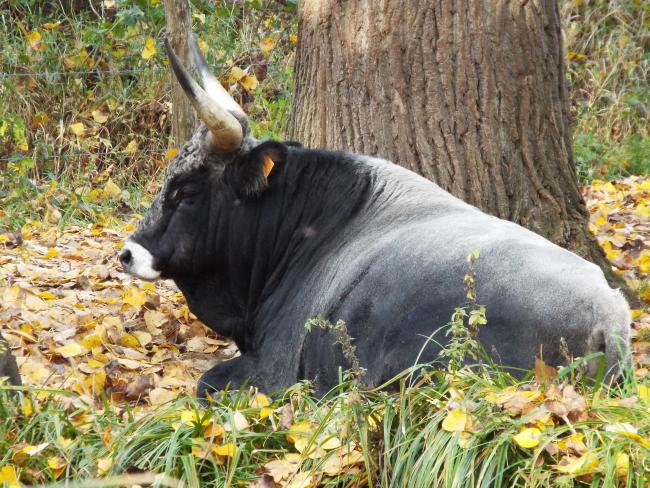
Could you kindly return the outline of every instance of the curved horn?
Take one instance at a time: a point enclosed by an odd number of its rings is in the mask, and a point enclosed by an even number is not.
[[[179,60],[170,44],[168,39],[165,39],[165,45],[171,65],[177,79],[196,111],[200,119],[205,123],[212,135],[212,146],[219,153],[232,153],[239,149],[243,140],[243,128],[235,116],[223,108],[210,97],[206,92],[191,76]]]
[[[203,86],[208,94],[224,109],[237,113],[245,119],[247,118],[243,110],[222,85],[216,76],[211,72],[201,51],[197,42],[196,35],[189,33],[189,43],[195,63],[200,75]]]

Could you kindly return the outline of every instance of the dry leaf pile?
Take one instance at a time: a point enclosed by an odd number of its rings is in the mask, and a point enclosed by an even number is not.
[[[63,230],[37,222],[29,222],[16,234],[2,236],[3,251],[0,257],[0,275],[3,284],[0,288],[0,322],[5,336],[14,350],[24,382],[28,385],[75,391],[89,405],[96,404],[104,394],[116,404],[126,401],[146,401],[155,405],[171,400],[179,393],[192,394],[199,375],[217,361],[232,357],[237,351],[230,342],[216,336],[193,316],[172,282],[144,283],[120,271],[116,256],[123,238],[134,226],[129,224],[118,232],[98,225],[85,228],[68,227]]]
[[[624,180],[608,182],[600,180],[594,180],[591,185],[582,190],[590,212],[590,229],[597,238],[617,273],[638,293],[644,304],[643,308],[632,311],[635,372],[638,378],[650,378],[650,316],[647,312],[650,301],[650,178],[630,177]]]

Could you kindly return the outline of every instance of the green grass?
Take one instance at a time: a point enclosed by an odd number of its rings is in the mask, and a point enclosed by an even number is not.
[[[65,461],[65,471],[59,479],[72,479],[84,487],[84,481],[102,476],[144,473],[165,474],[190,486],[230,486],[246,484],[260,476],[264,463],[298,451],[279,424],[278,408],[289,404],[293,406],[295,422],[310,422],[309,442],[315,444],[324,431],[345,442],[353,442],[364,455],[355,470],[345,469],[331,476],[321,472],[328,456],[336,456],[330,449],[323,458],[311,459],[302,452],[301,471],[314,474],[324,486],[339,486],[351,480],[371,486],[428,488],[435,487],[641,486],[650,481],[648,435],[650,431],[650,417],[643,402],[625,405],[618,400],[636,394],[637,388],[630,373],[622,384],[597,390],[584,385],[577,387],[587,400],[588,418],[571,423],[555,417],[545,429],[538,445],[526,450],[512,440],[522,427],[535,424],[542,402],[525,414],[515,415],[490,401],[489,396],[509,386],[524,390],[539,388],[531,382],[518,381],[505,372],[492,367],[465,368],[453,375],[443,371],[430,371],[435,380],[413,389],[403,378],[399,394],[361,391],[353,379],[343,383],[322,400],[311,398],[303,385],[277,395],[273,403],[276,413],[264,420],[259,417],[260,408],[251,407],[251,396],[245,391],[236,392],[212,407],[201,406],[187,397],[149,411],[112,405],[88,406],[66,392],[44,394],[30,388],[16,396],[6,387],[0,389],[0,466],[13,465],[24,483],[54,483],[54,472],[47,462],[55,457]],[[576,432],[587,449],[591,467],[572,473],[561,473],[556,467],[572,448],[563,447],[554,455],[544,447],[567,439]],[[462,444],[460,434],[440,428],[449,410],[464,407],[474,420],[467,444]],[[201,422],[232,423],[234,412],[240,412],[251,424],[247,429],[227,431],[217,438],[205,437]],[[232,444],[238,447],[232,456],[202,458],[196,447],[201,441],[217,445]],[[640,435],[630,437],[611,431],[611,425],[619,423],[634,425]],[[630,457],[626,480],[617,469],[616,461],[622,453]],[[45,443],[46,447],[34,456],[16,454],[27,444],[35,446]],[[98,463],[110,458],[110,470],[99,474]],[[24,398],[31,398],[35,412],[24,411]],[[189,421],[185,413],[193,412]]]
[[[141,211],[140,196],[152,194],[169,157],[167,150],[178,145],[170,137],[169,79],[162,42],[164,23],[163,2],[144,0],[117,0],[114,7],[97,13],[88,8],[77,11],[63,8],[55,2],[45,3],[28,0],[16,0],[11,2],[0,2],[0,47],[4,55],[0,58],[0,169],[0,229],[14,229],[29,218],[42,218],[49,207],[55,206],[60,213],[91,221],[98,212],[76,208],[76,201],[47,193],[52,180],[68,192],[81,188],[95,188],[106,180],[96,181],[105,171],[121,187],[128,187],[135,198],[119,198],[118,205],[125,213]],[[293,1],[284,6],[272,1],[250,1],[238,3],[194,0],[193,29],[208,48],[205,55],[217,74],[229,79],[232,66],[258,76],[259,86],[249,90],[236,80],[231,80],[233,94],[251,117],[253,134],[262,138],[281,137],[286,126],[292,88],[292,55],[296,29]],[[147,60],[141,54],[148,38],[154,38],[156,53]],[[39,194],[46,201],[39,205],[29,204]],[[260,47],[262,40],[267,40],[267,53]]]
[[[574,141],[577,171],[582,181],[598,178],[617,178],[631,174],[650,175],[650,144],[648,140],[650,121],[650,51],[648,47],[648,31],[650,27],[650,7],[647,2],[628,0],[613,2],[605,0],[563,0],[561,4],[567,60],[567,70],[575,129]]]

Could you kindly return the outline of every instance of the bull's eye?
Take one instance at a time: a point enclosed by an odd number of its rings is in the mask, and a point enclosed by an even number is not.
[[[187,204],[191,204],[194,202],[195,198],[198,193],[197,189],[190,186],[187,186],[176,189],[171,196],[171,200],[177,205],[182,203]]]

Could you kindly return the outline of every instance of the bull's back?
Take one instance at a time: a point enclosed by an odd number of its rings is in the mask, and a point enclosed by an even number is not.
[[[609,288],[600,269],[566,250],[517,225],[487,215],[451,197],[444,212],[439,207],[427,212],[427,203],[411,210],[394,207],[386,214],[370,222],[318,271],[332,292],[318,298],[320,310],[333,321],[343,319],[354,338],[362,364],[366,365],[371,383],[378,384],[412,364],[436,359],[440,350],[449,340],[444,327],[449,321],[455,308],[466,304],[464,277],[468,271],[466,258],[473,249],[478,249],[480,256],[476,266],[477,302],[487,307],[488,325],[481,330],[481,339],[487,351],[498,361],[517,368],[529,368],[540,354],[551,364],[563,362],[561,341],[565,341],[574,356],[585,356],[593,348],[597,329],[601,330],[605,342],[614,340],[609,336],[620,336],[624,348],[629,336],[627,305],[618,292]],[[618,355],[603,350],[608,357],[608,366],[612,366]]]

